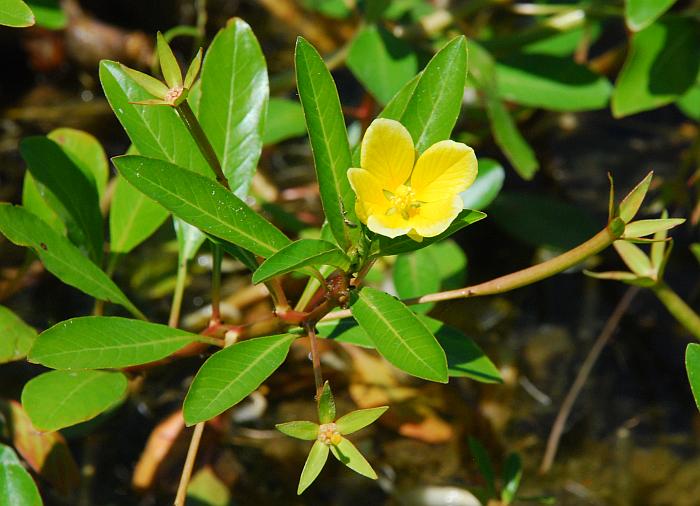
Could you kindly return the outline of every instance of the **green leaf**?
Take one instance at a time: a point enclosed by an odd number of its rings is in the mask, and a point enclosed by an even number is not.
[[[626,23],[630,30],[635,31],[640,31],[647,27],[655,21],[674,4],[677,0],[625,0],[625,15]]]
[[[312,266],[330,265],[346,271],[350,265],[350,259],[332,243],[326,241],[313,239],[300,239],[283,248],[263,262],[253,275],[252,281],[256,284],[266,281],[273,277]]]
[[[562,57],[572,55],[584,39],[590,44],[594,43],[599,37],[602,31],[601,23],[594,21],[587,17],[585,26],[579,26],[567,30],[563,32],[555,30],[553,35],[543,37],[533,42],[529,42],[520,48],[523,52],[535,54],[543,54]],[[520,32],[514,36],[520,35],[525,36],[525,33]]]
[[[630,270],[639,276],[646,276],[653,277],[654,270],[650,260],[642,250],[636,245],[624,240],[618,240],[612,244],[624,262]]]
[[[332,339],[336,341],[351,344],[365,348],[374,349],[375,345],[365,331],[351,318],[336,320],[322,321],[317,324],[317,337]]]
[[[191,261],[206,239],[206,235],[202,233],[199,229],[185,222],[178,218],[173,218],[173,224],[175,229],[178,246],[178,254],[181,261]]]
[[[519,131],[517,125],[502,102],[495,97],[490,96],[486,97],[486,108],[494,139],[516,171],[522,178],[528,180],[532,179],[539,168],[539,164],[533,150]]]
[[[423,248],[440,241],[452,235],[463,228],[476,222],[486,217],[487,215],[481,212],[464,209],[457,217],[448,228],[445,232],[435,237],[426,238],[421,242],[417,242],[405,235],[393,239],[383,236],[379,236],[379,250],[378,254],[383,256],[394,255],[408,252]]]
[[[474,458],[481,473],[486,481],[488,498],[495,498],[495,474],[494,474],[492,462],[486,450],[479,441],[472,437],[469,437],[468,441],[471,453]]]
[[[694,19],[666,17],[633,35],[626,60],[616,82],[612,102],[613,115],[618,118],[659,107],[675,101],[695,83],[700,65],[700,60],[697,56],[697,49],[700,45],[700,23]]]
[[[332,18],[341,19],[345,18],[350,15],[352,11],[351,8],[346,0],[301,0],[301,2],[305,8],[315,11]]]
[[[0,443],[0,496],[10,504],[14,505],[31,506],[42,506],[42,500],[35,483],[31,476],[26,470],[17,456],[13,449]],[[0,23],[5,24],[3,21],[2,0],[0,0]]]
[[[463,287],[466,281],[467,258],[461,247],[455,241],[447,239],[433,244],[428,247],[438,267],[440,282],[440,288],[444,290]]]
[[[700,84],[696,84],[692,87],[676,101],[676,104],[683,113],[690,118],[700,122]]]
[[[102,217],[99,205],[99,200],[95,182],[90,180],[57,143],[45,137],[36,136],[23,139],[20,145],[20,151],[33,177],[53,193],[80,231],[80,245],[85,246],[90,253],[92,258],[98,262],[102,257],[104,239]]]
[[[25,27],[35,25],[35,18],[30,8],[21,0],[0,0],[0,25],[15,27]]]
[[[453,39],[432,58],[418,77],[412,92],[406,101],[406,91],[401,90],[398,104],[391,102],[380,116],[399,121],[406,127],[411,134],[417,151],[421,153],[436,142],[449,138],[459,115],[464,90],[467,68],[467,49],[465,36],[460,36]],[[407,87],[413,87],[411,81]],[[398,107],[405,103],[405,108]]]
[[[441,278],[438,264],[432,252],[432,248],[428,247],[411,252],[402,254],[398,256],[393,268],[393,283],[400,298],[412,298],[439,291],[441,286]],[[411,307],[414,312],[426,313],[433,308],[435,304],[419,304]]]
[[[515,102],[522,105],[558,111],[582,111],[606,108],[613,88],[607,79],[592,72],[582,65],[577,64],[569,57],[560,57],[542,54],[517,53],[499,61],[496,65],[496,74],[498,94],[501,99]]]
[[[687,346],[685,361],[687,374],[693,395],[698,409],[700,409],[700,344],[692,343]]]
[[[168,217],[169,212],[159,204],[143,194],[126,181],[122,176],[118,175],[116,181],[114,192],[111,203],[109,220],[110,230],[110,250],[114,253],[128,253],[154,233]]]
[[[22,191],[22,206],[27,210],[41,219],[60,235],[66,236],[67,232],[66,226],[56,211],[55,206],[48,203],[56,204],[58,199],[43,185],[36,182],[29,172],[25,172]]]
[[[136,84],[142,88],[151,96],[157,98],[157,100],[149,99],[136,101],[133,103],[140,105],[151,104],[168,105],[168,103],[164,100],[170,90],[166,84],[152,76],[130,68],[122,64],[122,69]]]
[[[331,452],[336,459],[354,471],[368,478],[375,480],[377,479],[376,473],[364,457],[354,445],[347,438],[342,438],[340,442],[336,445],[331,445],[330,448]]]
[[[636,215],[648,191],[653,176],[653,172],[649,172],[641,182],[637,184],[619,204],[619,216],[625,223],[629,223]]]
[[[178,329],[159,324],[118,317],[90,316],[73,318],[59,323],[40,334],[29,354],[29,361],[56,369],[92,369],[129,367],[159,360],[168,356],[192,342],[209,342],[200,336]]]
[[[122,305],[138,318],[145,318],[142,314],[103,271],[83,255],[78,249],[65,238],[59,235],[38,217],[20,207],[2,203],[0,207],[0,232],[16,245],[32,248],[39,257],[46,269],[64,282],[96,298]]]
[[[364,27],[358,31],[349,48],[347,58],[347,66],[364,87],[382,104],[388,103],[397,92],[410,80],[415,76],[418,70],[417,56],[408,43],[404,40],[397,38],[380,25],[371,24]]]
[[[186,127],[172,107],[162,106],[149,106],[137,105],[132,103],[151,98],[150,94],[135,82],[118,63],[104,60],[100,64],[100,78],[106,98],[139,154],[168,161],[179,166],[209,177],[213,177],[212,172]]]
[[[24,358],[34,342],[37,335],[36,331],[26,323],[7,307],[0,305],[0,364],[22,359]]]
[[[448,365],[448,372],[451,377],[467,377],[483,383],[502,383],[503,379],[498,369],[475,342],[460,331],[440,321],[420,314],[419,318],[428,330],[434,334],[438,342],[445,352]]]
[[[307,488],[309,487],[318,476],[326,463],[329,452],[329,447],[317,440],[313,445],[309,453],[300,477],[297,492],[298,496]]]
[[[500,194],[489,208],[491,218],[502,228],[512,236],[530,245],[548,248],[559,251],[566,251],[588,239],[598,231],[597,223],[579,207],[572,204],[542,195],[525,193],[506,192]]]
[[[246,196],[261,154],[269,91],[266,63],[259,44],[249,25],[239,18],[233,18],[226,27],[218,32],[207,52],[202,68],[201,81],[202,92],[199,107],[199,119],[221,163],[222,169],[234,193],[241,198]]]
[[[128,383],[123,373],[88,370],[81,371],[53,371],[42,374],[26,383],[22,392],[22,405],[36,428],[43,431],[54,431],[89,420],[119,403],[124,398]]]
[[[625,226],[625,231],[622,237],[625,238],[639,238],[654,234],[660,231],[663,231],[671,229],[685,222],[687,220],[678,218],[676,219],[654,219],[640,220],[629,223]]]
[[[405,113],[409,103],[411,102],[417,86],[421,79],[423,71],[409,81],[396,93],[379,115],[378,117],[392,119],[402,117]],[[358,156],[360,146],[357,146]],[[358,157],[358,164],[359,162],[359,155]]]
[[[105,152],[99,141],[92,135],[83,131],[71,128],[57,128],[50,132],[47,137],[57,143],[75,165],[97,189],[99,199],[103,197],[109,177],[109,167]]]
[[[353,411],[339,418],[336,422],[337,430],[343,435],[347,435],[362,429],[371,424],[384,414],[389,409],[388,406],[382,406],[380,407],[364,409]]]
[[[700,261],[700,243],[694,243],[690,245],[690,249],[693,254],[698,261],[699,263]]]
[[[187,506],[229,506],[233,503],[230,502],[231,494],[229,487],[218,477],[210,465],[199,470],[193,477],[187,489],[187,498],[185,504]]]
[[[333,422],[336,417],[336,410],[334,398],[328,380],[324,384],[318,400],[318,412],[319,422],[322,424],[327,424]]]
[[[515,500],[518,488],[519,488],[523,470],[521,460],[518,454],[512,452],[507,458],[504,466],[503,477],[504,486],[501,492],[501,501],[507,505]]]
[[[435,338],[414,314],[400,301],[381,291],[366,286],[361,291],[351,307],[352,313],[358,323],[368,334],[378,350],[390,363],[409,374],[429,380],[446,383],[448,379],[446,355]]]
[[[202,366],[192,382],[184,403],[184,417],[187,426],[213,418],[239,402],[252,392],[284,362],[290,346],[296,335],[284,334],[251,339],[232,345],[212,355]]]
[[[216,182],[175,165],[161,160],[139,156],[123,156],[112,159],[115,165],[123,177],[142,192],[157,201],[176,216],[206,232],[249,250],[257,255],[267,258],[290,243],[289,239],[261,216],[246,205],[243,201]]]
[[[161,32],[157,32],[157,54],[164,79],[170,88],[179,87],[183,85],[182,73],[178,63],[168,43],[165,39]]]
[[[336,88],[332,76],[315,48],[300,36],[296,43],[295,58],[297,86],[306,122],[313,154],[323,208],[328,222],[335,238],[342,249],[346,250],[359,241],[361,231],[360,227],[351,228],[347,222],[358,223],[355,213],[355,196],[347,177],[347,171],[351,166],[351,157],[345,124]]]
[[[306,440],[316,440],[319,432],[319,425],[310,421],[293,421],[291,422],[281,423],[275,425],[276,429],[288,436],[299,439]]]
[[[275,144],[288,139],[303,136],[306,132],[306,128],[303,111],[300,104],[296,101],[278,98],[270,98],[267,113],[267,118],[264,123],[265,125],[263,137],[263,144],[268,145]]]
[[[505,178],[505,172],[501,164],[495,160],[491,159],[480,159],[478,162],[478,174],[476,179],[472,185],[466,190],[460,194],[462,198],[464,209],[481,210],[487,208],[490,203],[494,200],[502,188]]]

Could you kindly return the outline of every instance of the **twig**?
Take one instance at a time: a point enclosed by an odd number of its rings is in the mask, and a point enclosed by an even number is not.
[[[615,308],[593,345],[582,365],[575,380],[562,403],[549,435],[544,456],[539,470],[540,474],[545,474],[550,470],[557,452],[559,442],[567,420],[576,400],[587,380],[600,354],[607,344],[618,326],[621,319],[629,307],[632,301],[639,291],[639,287],[631,287],[626,292]]]
[[[188,487],[192,473],[196,456],[197,454],[203,431],[205,422],[196,423],[183,469],[174,505],[177,506],[184,506]]]

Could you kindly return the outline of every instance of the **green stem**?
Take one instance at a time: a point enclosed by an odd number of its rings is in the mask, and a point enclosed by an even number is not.
[[[175,289],[173,295],[168,323],[169,326],[175,328],[179,326],[180,315],[187,273],[188,262],[184,255],[179,255]]]
[[[624,223],[620,218],[616,218],[604,229],[587,241],[569,251],[547,261],[519,271],[475,285],[453,290],[430,294],[415,298],[403,300],[407,304],[416,304],[498,294],[510,291],[540,281],[564,271],[582,262],[589,257],[596,254],[609,246],[624,233]],[[349,310],[331,312],[323,319],[327,320],[352,316]]]
[[[651,289],[657,297],[665,306],[675,319],[680,323],[700,342],[700,316],[680,297],[664,282],[659,283]]]
[[[208,163],[215,175],[218,182],[228,189],[230,189],[228,182],[223,172],[219,161],[215,151],[191,108],[186,100],[174,108],[189,131],[196,143],[200,151]]]
[[[220,303],[221,301],[221,268],[223,257],[223,250],[221,245],[211,241],[212,261],[212,272],[211,295],[211,303],[212,307],[211,318],[211,322],[217,323],[221,321]]]

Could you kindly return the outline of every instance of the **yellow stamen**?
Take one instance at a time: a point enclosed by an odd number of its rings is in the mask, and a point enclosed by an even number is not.
[[[384,194],[391,205],[385,214],[389,216],[399,212],[404,220],[407,220],[416,215],[421,205],[421,202],[415,199],[415,194],[411,187],[404,185],[402,185],[397,188],[395,193],[384,190]]]

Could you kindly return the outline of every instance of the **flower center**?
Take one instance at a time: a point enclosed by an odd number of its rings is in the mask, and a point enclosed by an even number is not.
[[[390,204],[390,208],[386,211],[386,215],[390,216],[397,213],[400,213],[403,219],[407,220],[418,213],[421,203],[420,201],[416,200],[414,191],[409,186],[401,185],[396,190],[394,193],[387,190],[383,190],[385,195]]]
[[[176,86],[169,89],[167,93],[164,98],[166,102],[174,104],[180,97],[183,93],[184,89],[182,86]]]
[[[328,423],[320,426],[317,438],[317,440],[327,445],[336,445],[341,442],[342,437],[335,423]]]

